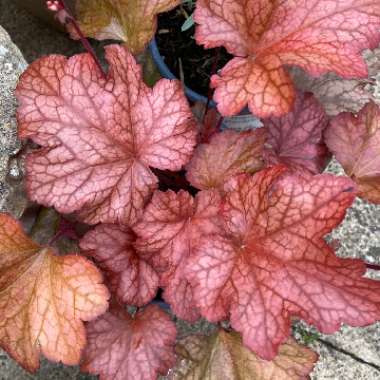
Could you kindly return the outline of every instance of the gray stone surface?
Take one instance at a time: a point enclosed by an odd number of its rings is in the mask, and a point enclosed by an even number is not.
[[[41,361],[41,367],[37,374],[30,374],[25,371],[12,360],[5,353],[0,351],[0,380],[96,380],[98,377],[80,373],[79,368],[77,367],[70,367],[59,364],[55,364],[47,361],[45,359]]]
[[[370,92],[374,95],[374,99],[379,105],[380,103],[380,47],[378,47],[378,48],[372,51],[367,51],[366,56],[369,68],[369,77],[373,80],[373,84],[369,86],[369,88]]]
[[[367,364],[363,364],[354,359],[349,356],[338,351],[334,348],[329,347],[324,344],[317,342],[309,346],[313,349],[320,355],[319,359],[315,367],[313,372],[310,376],[312,380],[380,380],[380,372]]]
[[[339,241],[339,248],[337,253],[342,257],[360,258],[369,263],[380,264],[380,206],[372,204],[358,198],[354,202],[353,206],[349,209],[343,222],[338,228],[334,230],[330,237]],[[326,170],[337,175],[345,175],[344,171],[340,164],[334,158],[330,163]],[[368,276],[380,280],[380,274],[376,271],[369,271]]]
[[[20,148],[20,143],[17,138],[17,126],[15,116],[16,102],[13,94],[19,75],[23,72],[26,67],[26,63],[19,49],[13,44],[5,30],[0,27],[0,211],[5,212],[10,212],[17,217],[21,216],[27,203],[23,193],[22,176],[22,172],[19,160],[15,157]]]

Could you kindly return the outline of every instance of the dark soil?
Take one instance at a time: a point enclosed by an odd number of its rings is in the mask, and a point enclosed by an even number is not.
[[[194,38],[195,26],[191,27],[189,30],[182,32],[181,28],[186,19],[186,14],[191,15],[193,11],[190,6],[184,5],[169,12],[161,14],[158,19],[158,32],[156,36],[157,43],[162,57],[169,68],[176,77],[183,80],[186,85],[193,90],[205,96],[208,96],[210,78],[216,65],[216,70],[221,69],[232,57],[224,48],[210,49],[205,49],[201,46],[197,45]],[[217,64],[213,63],[217,60]]]

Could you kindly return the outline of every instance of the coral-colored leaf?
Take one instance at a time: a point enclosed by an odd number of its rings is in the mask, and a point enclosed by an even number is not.
[[[156,380],[159,374],[165,375],[175,362],[174,347],[176,336],[176,327],[167,314],[155,305],[151,305],[132,317],[124,310],[118,307],[114,307],[108,312],[96,320],[87,325],[88,343],[85,350],[81,369],[87,372],[100,375],[100,380]]]
[[[347,113],[343,113],[334,118],[331,123],[325,134],[326,143],[337,159],[342,165],[349,176],[356,181],[359,187],[359,196],[360,196],[372,202],[380,204],[380,107],[370,102],[357,116]]]
[[[0,214],[0,345],[27,370],[34,371],[38,370],[40,353],[44,354],[48,359],[74,365],[79,363],[81,352],[86,342],[85,330],[82,321],[90,321],[106,311],[108,304],[108,291],[102,283],[102,276],[93,264],[82,257],[76,255],[58,256],[50,247],[41,247],[26,236],[18,222],[4,214]]]
[[[295,96],[291,80],[282,65],[295,65],[301,67],[314,77],[331,71],[345,78],[367,77],[367,68],[364,60],[360,54],[364,48],[376,48],[380,41],[380,3],[376,0],[317,0],[313,1],[295,0],[274,1],[260,0],[198,0],[194,20],[198,24],[195,35],[197,42],[207,47],[225,46],[228,51],[236,57],[225,66],[218,75],[212,77],[211,86],[216,88],[215,96],[220,112],[226,116],[238,113],[247,103],[252,112],[262,117],[283,115],[290,110]]]
[[[264,120],[264,125],[267,129],[268,137],[265,147],[265,157],[268,164],[277,164],[282,163],[295,170],[308,171],[314,174],[318,174],[324,169],[328,153],[326,147],[323,142],[323,132],[328,124],[328,119],[323,108],[315,99],[311,94],[304,94],[299,93],[293,110],[288,114],[279,118],[274,117]]]
[[[84,35],[100,40],[109,39],[124,41],[133,54],[141,53],[146,45],[153,37],[156,30],[157,16],[159,13],[168,11],[179,4],[181,0],[81,0],[77,0],[76,5],[77,18]],[[76,34],[72,29],[70,31],[73,37],[77,38]]]
[[[179,170],[190,158],[196,138],[196,126],[179,81],[160,80],[152,90],[142,82],[140,68],[130,53],[122,47],[114,45],[107,47],[107,58],[110,64],[109,76],[105,80],[89,54],[76,55],[68,60],[62,56],[50,56],[34,62],[22,76],[17,89],[17,95],[20,105],[18,111],[19,129],[21,138],[31,138],[43,148],[29,156],[26,163],[27,173],[27,188],[30,198],[44,205],[51,206],[64,213],[78,212],[84,221],[90,224],[102,223],[134,223],[157,184],[157,178],[149,168]]]
[[[177,358],[177,365],[171,375],[170,380],[219,380],[223,379],[234,380],[248,379],[253,380],[306,380],[317,359],[317,355],[309,349],[296,343],[293,339],[279,347],[279,354],[271,361],[262,360],[251,351],[243,346],[240,335],[234,332],[226,332],[221,330],[209,336],[194,335],[185,337],[178,342],[176,348]]]
[[[206,234],[214,233],[219,231],[219,223],[220,197],[217,192],[205,191],[198,193],[194,199],[190,194],[184,191],[177,193],[171,191],[163,192],[157,191],[144,213],[141,220],[134,228],[139,238],[136,245],[141,254],[150,259],[154,268],[161,274],[161,286],[165,288],[163,295],[164,299],[170,304],[173,311],[178,317],[190,321],[194,321],[199,317],[199,313],[195,305],[192,288],[185,278],[183,270],[188,259],[202,236]]]
[[[264,129],[260,128],[252,131],[239,133],[234,131],[226,131],[213,135],[209,144],[200,144],[195,151],[194,155],[187,168],[187,179],[193,186],[199,189],[205,189],[218,188],[222,187],[225,182],[234,175],[246,172],[253,173],[261,169],[263,165],[263,150],[266,134]]]
[[[294,103],[295,93],[292,82],[287,72],[281,66],[282,64],[278,57],[265,57],[260,60],[249,58],[235,58],[229,62],[218,74],[211,77],[211,86],[215,88],[214,99],[221,114],[225,116],[231,116],[240,112],[247,104],[251,112],[261,117],[276,116],[280,116],[288,112]]]
[[[99,266],[106,274],[111,285],[111,289],[117,296],[121,303],[126,303],[130,305],[142,306],[152,300],[156,293],[158,286],[158,276],[152,267],[136,253],[134,246],[135,236],[131,230],[127,227],[112,225],[99,225],[94,230],[90,231],[84,236],[80,242],[80,248],[84,251],[83,253],[94,258]]]
[[[270,361],[277,354],[279,345],[289,337],[291,317],[297,317],[317,326],[323,333],[332,333],[339,329],[342,322],[355,326],[363,326],[380,319],[380,282],[362,278],[366,267],[360,260],[342,259],[337,257],[323,237],[342,221],[346,210],[355,198],[355,185],[348,177],[338,177],[326,174],[307,177],[288,173],[281,167],[274,167],[261,171],[253,176],[242,175],[230,182],[230,191],[225,197],[223,211],[226,231],[223,236],[217,235],[203,240],[189,259],[185,272],[194,290],[194,295],[202,315],[212,321],[218,321],[230,315],[232,327],[242,333],[244,343],[261,357]]]

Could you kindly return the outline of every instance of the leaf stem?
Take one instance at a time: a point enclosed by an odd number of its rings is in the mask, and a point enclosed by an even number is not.
[[[58,0],[59,8],[65,11],[65,15],[64,20],[59,20],[67,24],[71,24],[78,36],[83,46],[86,50],[92,57],[101,73],[104,80],[107,76],[94,50],[88,40],[84,35],[78,23],[72,13],[65,0]],[[55,11],[60,13],[59,9]]]
[[[61,216],[60,215],[59,224],[55,234],[51,239],[48,244],[50,246],[62,237],[66,236],[67,237],[73,240],[79,240],[79,237],[76,232],[72,224]]]
[[[218,121],[217,125],[215,129],[217,132],[220,131],[221,126],[223,122],[224,118],[225,117],[221,116]]]
[[[48,243],[48,246],[52,246],[62,235],[62,231],[59,230],[50,240]]]
[[[372,264],[366,263],[366,267],[367,269],[380,270],[380,265],[374,264]]]

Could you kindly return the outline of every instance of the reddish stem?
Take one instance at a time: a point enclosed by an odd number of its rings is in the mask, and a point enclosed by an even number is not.
[[[62,236],[62,232],[60,231],[58,231],[50,240],[47,245],[50,246],[51,246]]]
[[[221,126],[223,122],[224,118],[222,115],[218,121],[218,125],[217,123],[215,130],[217,131],[220,131]]]
[[[48,245],[52,246],[51,245],[62,237],[65,236],[73,240],[78,240],[79,238],[72,224],[62,217],[60,217],[60,219],[58,229],[56,233],[51,239],[48,244]]]
[[[366,263],[366,265],[367,269],[380,270],[380,265]]]
[[[78,35],[82,44],[88,53],[91,55],[95,62],[101,73],[103,78],[106,79],[106,74],[102,67],[100,62],[94,50],[89,42],[82,32],[80,27],[73,15],[70,9],[67,5],[65,1],[66,0],[58,0],[58,1],[60,8],[64,10],[65,14],[65,21],[66,23],[70,23],[73,27]],[[58,13],[61,10],[57,10]]]

